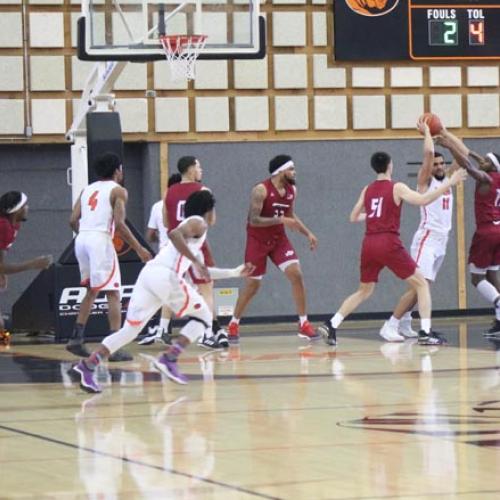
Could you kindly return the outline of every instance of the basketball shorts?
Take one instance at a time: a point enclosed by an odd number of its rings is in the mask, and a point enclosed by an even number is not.
[[[206,266],[213,267],[214,265],[214,260],[210,250],[208,246],[205,242],[201,248],[201,259]],[[211,280],[202,277],[197,273],[196,269],[192,266],[188,272],[190,281],[195,285],[211,283]]]
[[[247,238],[245,254],[245,262],[249,262],[256,266],[255,270],[250,277],[257,279],[261,279],[266,272],[268,258],[283,272],[291,264],[300,262],[291,243],[285,235],[280,236],[269,240],[262,241],[247,233]]]
[[[93,290],[112,290],[121,291],[121,277],[118,259],[111,236],[107,233],[96,231],[82,231],[78,235],[75,241],[75,253],[79,265],[81,277],[81,285],[88,286]]]
[[[485,274],[487,270],[497,270],[500,263],[500,227],[494,227],[494,231],[490,230],[484,231],[477,231],[474,233],[469,252],[469,259],[468,259],[470,271],[477,274]]]
[[[420,271],[427,280],[435,281],[437,274],[441,267],[445,257],[448,239],[448,235],[429,230],[423,230],[419,229],[414,235],[410,252],[411,256],[416,263]]]
[[[391,233],[379,233],[381,234],[366,235],[363,241],[361,252],[360,275],[361,282],[366,283],[377,282],[380,272],[386,267],[390,269],[398,278],[404,280],[413,275],[416,269],[416,264],[404,247],[398,235]]]
[[[153,264],[147,264],[140,273],[130,300],[126,318],[127,322],[134,326],[147,322],[150,318],[161,306],[166,305],[179,317],[186,316],[198,318],[208,327],[212,322],[212,315],[205,301],[195,288],[186,282],[183,278],[179,278],[175,272],[164,266]]]

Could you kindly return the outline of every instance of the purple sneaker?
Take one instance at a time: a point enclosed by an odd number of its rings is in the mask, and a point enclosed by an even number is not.
[[[73,366],[72,370],[78,374],[80,378],[80,387],[85,391],[89,393],[101,393],[102,391],[101,387],[95,382],[93,377],[94,371],[89,369],[82,359],[77,365]]]
[[[169,360],[165,354],[164,354],[154,361],[154,365],[156,369],[162,373],[167,377],[176,383],[184,385],[188,383],[188,379],[186,376],[179,372],[177,362]]]

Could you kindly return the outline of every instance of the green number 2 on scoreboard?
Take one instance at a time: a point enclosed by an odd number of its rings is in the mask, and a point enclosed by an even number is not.
[[[443,36],[444,38],[444,43],[447,45],[455,45],[457,42],[456,38],[457,30],[457,22],[455,21],[445,21],[444,24],[445,28]]]

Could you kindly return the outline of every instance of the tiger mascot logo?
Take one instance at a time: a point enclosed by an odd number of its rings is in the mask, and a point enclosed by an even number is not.
[[[357,13],[361,15],[370,17],[381,16],[386,14],[392,11],[398,4],[400,0],[345,0],[350,9]]]

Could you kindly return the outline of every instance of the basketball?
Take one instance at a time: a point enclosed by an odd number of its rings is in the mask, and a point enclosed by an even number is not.
[[[424,113],[420,118],[420,120],[425,120],[430,130],[431,135],[434,136],[439,134],[443,128],[440,118],[435,114],[428,112],[429,113]]]

